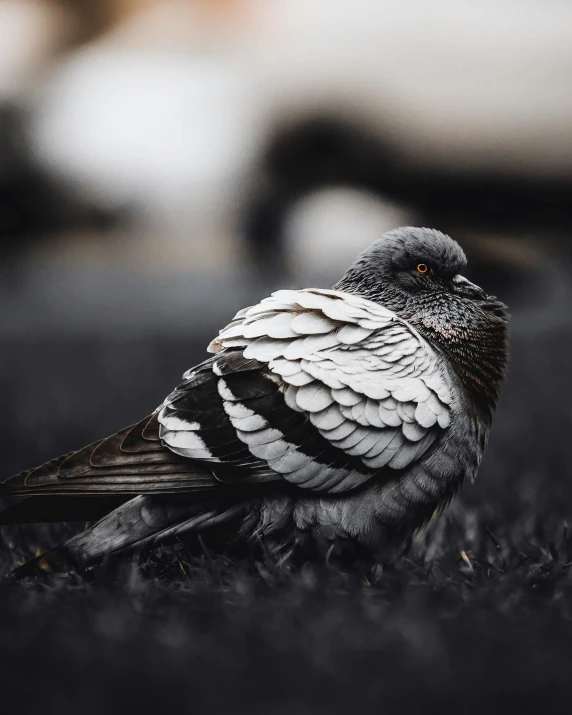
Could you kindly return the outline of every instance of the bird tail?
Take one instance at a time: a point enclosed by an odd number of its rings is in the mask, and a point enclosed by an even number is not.
[[[182,499],[174,500],[165,496],[141,495],[123,504],[86,530],[12,571],[10,577],[17,581],[42,574],[51,574],[84,568],[104,557],[121,551],[154,547],[166,541],[171,541],[187,531],[199,531],[228,521],[239,514],[245,507],[236,503],[225,506],[219,503]]]

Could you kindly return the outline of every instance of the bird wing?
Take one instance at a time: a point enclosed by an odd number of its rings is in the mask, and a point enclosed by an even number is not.
[[[210,461],[217,476],[219,466],[243,466],[242,474],[257,472],[256,480],[282,478],[302,487],[333,492],[345,491],[364,483],[383,468],[401,470],[420,458],[451,423],[451,393],[436,353],[408,323],[377,303],[341,291],[311,290],[284,290],[239,313],[208,347],[216,356],[211,358],[208,378],[195,369],[186,374],[187,380],[167,399],[159,415],[161,440],[173,451],[190,458]],[[198,379],[212,383],[214,375],[219,401],[201,401],[196,390]],[[222,408],[212,411],[213,404],[222,404]]]
[[[384,307],[360,297],[336,291],[279,291],[257,305],[239,312],[208,349],[216,355],[186,373],[182,384],[171,393],[159,410],[141,422],[107,438],[8,480],[0,486],[0,493],[18,495],[113,495],[222,491],[225,487],[284,480],[300,487],[335,493],[353,489],[381,472],[406,468],[425,454],[450,424],[451,394],[435,352],[409,324]]]
[[[160,442],[157,412],[140,422],[104,439],[30,470],[20,473],[0,485],[0,495],[26,496],[39,495],[75,496],[134,495],[144,493],[183,491],[191,491],[195,489],[207,489],[217,482],[210,471],[174,453]]]

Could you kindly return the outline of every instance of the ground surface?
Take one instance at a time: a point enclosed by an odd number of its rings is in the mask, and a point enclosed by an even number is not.
[[[403,561],[394,571],[381,571],[368,582],[361,577],[308,566],[294,573],[274,563],[238,564],[208,557],[190,562],[183,553],[161,555],[143,566],[128,561],[118,571],[99,570],[89,583],[73,576],[0,592],[0,657],[4,699],[19,705],[23,712],[61,712],[79,708],[85,713],[143,711],[227,712],[329,713],[374,710],[382,712],[549,712],[572,696],[571,608],[572,584],[567,566],[572,558],[572,542],[559,523],[544,529],[531,513],[515,528],[504,528],[491,535],[468,514],[456,518],[432,538],[431,554]]]
[[[0,678],[4,703],[17,704],[20,711],[105,713],[146,711],[283,713],[382,712],[552,712],[572,697],[572,480],[568,458],[572,420],[569,393],[572,334],[567,274],[558,289],[544,275],[544,294],[536,283],[510,304],[514,312],[511,367],[491,443],[477,484],[465,486],[454,508],[422,534],[413,552],[392,570],[380,569],[367,580],[363,574],[308,565],[295,571],[288,562],[231,563],[207,553],[194,560],[183,550],[159,553],[141,564],[127,560],[118,568],[95,571],[87,580],[72,576],[0,589]],[[0,380],[4,409],[0,416],[3,456],[2,477],[79,446],[133,422],[158,405],[186,367],[201,359],[208,335],[194,334],[191,342],[178,337],[82,338],[2,338]],[[13,564],[67,535],[65,526],[4,529],[0,532],[0,572],[6,573]]]

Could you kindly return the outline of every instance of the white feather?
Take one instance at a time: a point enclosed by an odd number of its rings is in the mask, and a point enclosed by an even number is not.
[[[415,420],[415,403],[407,402],[398,402],[397,407],[397,413],[399,417],[402,422],[413,423]]]
[[[337,338],[340,343],[347,344],[349,345],[359,343],[371,335],[372,331],[358,326],[350,325],[346,325],[337,332]]]
[[[416,442],[426,435],[426,429],[416,423],[407,423],[409,422],[403,424],[402,429],[403,434],[407,439],[411,441]]]
[[[379,417],[383,424],[392,427],[396,427],[401,426],[402,423],[396,409],[388,409],[380,402],[378,409]]]
[[[385,448],[383,452],[383,456],[389,460],[385,463],[392,467],[391,462],[396,455],[402,448],[405,443],[405,439],[400,431],[396,431],[393,438],[389,444]]]
[[[373,428],[369,428],[366,433],[359,442],[358,442],[352,447],[347,448],[346,450],[349,455],[360,456],[364,455],[372,449],[378,442],[380,435],[379,431]]]
[[[280,458],[292,449],[295,449],[294,445],[290,444],[283,440],[279,439],[271,442],[260,444],[249,444],[248,447],[250,452],[257,458],[265,460],[269,462]]]
[[[316,485],[318,483],[322,483],[328,470],[327,466],[312,460],[302,467],[289,473],[288,476],[288,480],[298,484],[303,484],[306,486]],[[316,477],[322,477],[317,479]]]
[[[343,421],[341,424],[334,428],[327,430],[320,428],[321,434],[330,441],[334,441],[344,439],[355,431],[358,427],[356,424],[350,421]]]
[[[167,431],[162,434],[162,439],[175,453],[197,459],[205,458],[208,459],[214,457],[203,441],[195,431],[179,431],[173,432]]]
[[[351,407],[351,417],[354,421],[363,426],[370,426],[365,414],[367,400],[362,400],[355,405]]]
[[[371,428],[365,428],[357,425],[354,430],[348,435],[338,440],[334,440],[333,442],[335,446],[346,451],[353,447],[365,437],[370,434]]]
[[[317,412],[312,412],[310,415],[311,423],[315,426],[325,430],[330,430],[335,428],[342,424],[345,420],[344,416],[340,412],[339,407],[335,404],[333,404],[324,410]]]
[[[374,427],[381,428],[385,427],[386,425],[381,419],[379,413],[378,403],[374,400],[368,399],[365,404],[365,417],[369,425]]]
[[[444,412],[448,412],[448,408],[443,403],[439,401],[435,394],[429,393],[429,395],[423,400],[431,410],[434,414],[439,415]]]
[[[330,320],[319,313],[315,312],[305,312],[299,314],[292,320],[291,325],[292,330],[299,335],[320,334],[331,332],[335,328],[335,324]]]
[[[254,416],[255,414],[251,409],[247,407],[242,403],[237,401],[233,401],[225,400],[223,404],[224,409],[229,418],[242,418]]]
[[[284,357],[291,360],[300,359],[304,357],[308,358],[312,355],[322,350],[326,350],[337,345],[338,341],[336,335],[332,333],[310,336],[290,342],[283,352]]]
[[[253,358],[262,362],[269,362],[279,356],[283,355],[289,344],[288,342],[269,338],[258,338],[246,347],[243,354],[245,358]]]
[[[302,410],[297,403],[296,397],[299,388],[292,386],[288,386],[283,392],[286,405],[291,409],[301,413]]]
[[[219,341],[223,342],[229,339],[245,337],[256,337],[253,335],[247,335],[246,332],[250,326],[246,325],[243,322],[239,322],[232,326],[234,327],[226,326],[219,334]]]
[[[296,386],[304,386],[314,382],[314,378],[310,375],[305,372],[301,371],[296,374],[287,376],[283,378],[287,383]]]
[[[312,461],[312,458],[294,449],[295,450],[290,450],[278,459],[269,461],[271,468],[277,472],[284,474],[289,474],[305,466]]]
[[[269,364],[270,369],[274,372],[284,377],[294,375],[301,371],[301,367],[299,361],[292,361],[282,358],[278,358],[271,361]]]
[[[334,370],[330,369],[326,369],[323,365],[323,361],[313,361],[301,360],[301,368],[307,373],[311,375],[316,379],[319,380],[332,389],[342,389],[346,386],[339,378]]]
[[[368,459],[372,459],[378,455],[382,454],[395,437],[397,433],[397,429],[387,429],[377,431],[377,439],[366,453],[364,453],[364,457]]]
[[[361,388],[361,392],[368,397],[377,400],[381,400],[389,397],[391,393],[382,385],[378,383],[372,381],[370,382],[364,382]]]
[[[219,394],[224,401],[228,401],[233,402],[237,399],[230,390],[225,380],[221,378],[217,383],[217,389]]]
[[[402,469],[409,465],[412,459],[412,450],[411,446],[407,445],[402,445],[396,452],[388,464],[391,468],[396,469]]]
[[[297,334],[292,327],[292,323],[295,319],[292,313],[280,313],[272,317],[265,319],[252,321],[249,325],[244,328],[244,336],[250,338],[265,335],[271,338],[278,339],[287,339],[296,338]]]
[[[199,423],[195,422],[189,422],[178,417],[163,410],[159,413],[158,421],[163,427],[171,431],[196,431],[200,429]]]
[[[279,430],[272,428],[267,428],[253,432],[247,431],[237,430],[237,435],[241,441],[248,445],[257,445],[266,444],[281,439],[284,435]]]
[[[296,402],[301,409],[310,412],[318,412],[328,407],[334,400],[330,389],[314,381],[312,384],[303,386],[299,388],[296,397]]]
[[[417,422],[423,427],[427,428],[431,427],[436,423],[437,419],[436,415],[429,408],[426,403],[418,403],[415,413],[415,418]]]
[[[348,406],[352,406],[360,402],[363,398],[358,394],[348,387],[340,390],[334,389],[331,390],[331,393],[336,402],[342,405]]]
[[[444,411],[440,412],[437,418],[439,426],[443,429],[445,429],[450,426],[451,418],[449,412],[444,410]]]
[[[232,417],[229,419],[235,429],[245,432],[252,432],[262,430],[268,428],[268,422],[261,416],[253,413],[252,415],[240,418]]]

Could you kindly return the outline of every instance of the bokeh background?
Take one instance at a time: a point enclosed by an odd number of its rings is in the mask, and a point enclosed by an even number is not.
[[[397,225],[426,225],[448,232],[462,244],[470,258],[470,277],[509,304],[512,314],[511,363],[495,428],[477,484],[467,485],[448,516],[422,539],[406,570],[376,584],[376,604],[335,581],[336,601],[321,594],[315,574],[285,585],[280,579],[260,600],[247,577],[197,572],[198,585],[161,585],[140,609],[136,601],[152,586],[133,586],[99,596],[74,584],[50,597],[26,590],[25,613],[19,611],[22,596],[6,595],[0,651],[15,654],[7,667],[27,704],[23,674],[38,657],[47,709],[78,703],[90,686],[80,673],[94,669],[109,681],[85,712],[124,705],[135,682],[141,702],[161,702],[159,683],[144,676],[157,666],[169,685],[168,702],[179,705],[187,694],[181,679],[188,666],[200,664],[190,689],[199,698],[198,711],[209,712],[207,691],[217,669],[230,681],[229,691],[218,692],[217,707],[282,712],[317,712],[377,704],[378,695],[395,704],[480,708],[487,692],[502,710],[518,695],[520,710],[571,693],[564,674],[569,666],[568,567],[572,554],[566,523],[572,513],[570,365],[572,361],[572,5],[564,0],[400,0],[0,0],[0,362],[2,478],[83,445],[140,419],[161,402],[187,368],[205,357],[205,345],[237,311],[279,287],[330,286],[360,249]],[[38,529],[2,535],[2,564],[27,556],[54,539],[54,531]],[[262,669],[270,687],[246,689],[235,703],[230,695],[249,667]],[[73,689],[46,664],[53,655],[76,673]],[[238,651],[241,667],[228,661],[228,647]],[[135,662],[131,667],[109,655],[118,651]],[[288,687],[289,678],[305,683],[298,694]]]

